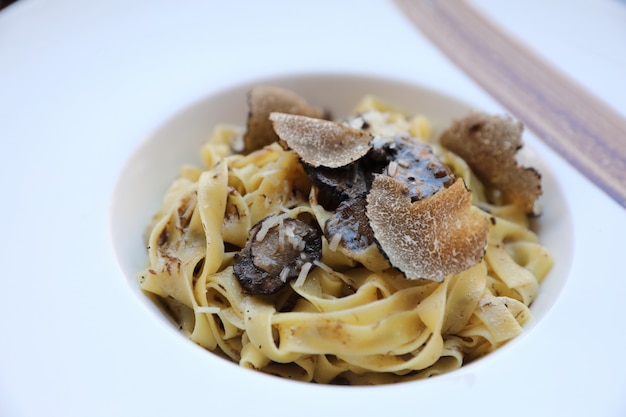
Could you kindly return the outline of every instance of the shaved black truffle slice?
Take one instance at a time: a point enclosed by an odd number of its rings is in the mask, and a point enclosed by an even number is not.
[[[243,289],[247,294],[262,294],[266,295],[275,293],[282,289],[290,279],[298,278],[301,272],[306,273],[321,256],[322,242],[319,230],[303,221],[279,215],[275,215],[258,222],[251,230],[245,247],[235,256],[234,273]]]
[[[275,112],[270,114],[270,119],[273,123],[274,129],[278,136],[288,147],[296,152],[303,162],[314,167],[322,166],[333,168],[345,166],[357,160],[366,154],[372,147],[372,135],[365,131],[353,128],[343,124],[317,118]]]
[[[419,201],[411,202],[406,184],[387,175],[377,175],[367,198],[366,212],[376,240],[392,265],[402,272],[409,279],[426,279],[440,282],[449,274],[459,273],[480,262],[484,255],[487,243],[489,227],[487,218],[481,214],[479,210],[471,204],[471,193],[466,188],[462,179],[458,178],[453,185]]]
[[[248,153],[277,141],[278,137],[273,128],[269,116],[271,112],[278,112],[323,118],[329,116],[320,108],[309,105],[305,100],[293,92],[279,87],[268,85],[261,85],[253,88],[248,95],[248,103],[249,109],[247,123],[247,128],[243,138],[244,146],[244,153]]]
[[[539,215],[539,208],[535,203],[542,193],[541,184],[541,175],[535,168],[519,165],[517,159],[517,153],[523,146],[522,134],[523,130],[523,125],[509,117],[503,117],[481,113],[472,113],[462,119],[454,121],[450,127],[442,133],[440,140],[441,144],[464,159],[478,178],[487,185],[499,190],[512,202],[524,208],[527,213]]]

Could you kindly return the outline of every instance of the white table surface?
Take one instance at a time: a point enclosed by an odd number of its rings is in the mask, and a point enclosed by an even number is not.
[[[136,0],[22,0],[0,12],[0,140],[2,145],[0,217],[2,221],[0,243],[0,416],[130,416],[250,414],[337,415],[456,415],[609,416],[626,416],[626,360],[624,354],[626,275],[624,271],[626,212],[561,160],[554,168],[562,177],[576,227],[575,258],[570,281],[551,313],[526,338],[523,347],[499,358],[498,364],[452,387],[436,383],[341,391],[339,396],[329,387],[313,387],[310,395],[275,392],[262,385],[268,380],[252,375],[249,381],[215,381],[226,368],[190,370],[185,359],[175,355],[183,340],[156,342],[150,337],[162,328],[135,299],[115,261],[108,232],[108,208],[116,176],[137,143],[176,111],[222,87],[261,76],[302,71],[352,71],[436,84],[440,90],[464,97],[488,111],[502,108],[451,64],[386,1],[245,2]],[[626,112],[626,3],[615,0],[474,0],[478,7],[625,116]],[[190,356],[207,354],[193,349]]]

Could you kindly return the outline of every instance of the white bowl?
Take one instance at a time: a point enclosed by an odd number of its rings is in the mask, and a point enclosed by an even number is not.
[[[160,205],[165,191],[183,164],[200,164],[199,150],[216,124],[226,122],[244,125],[248,112],[246,94],[252,86],[263,83],[281,86],[296,92],[312,104],[329,108],[337,118],[348,114],[364,94],[373,94],[401,108],[426,115],[433,125],[435,135],[447,126],[452,119],[460,117],[475,109],[461,99],[448,96],[426,87],[391,79],[359,75],[326,73],[322,74],[300,74],[251,81],[211,95],[174,115],[141,143],[121,173],[114,193],[110,216],[112,236],[116,255],[128,281],[128,289],[136,293],[138,301],[153,311],[153,320],[167,320],[160,310],[140,291],[134,275],[145,266],[146,253],[142,238],[147,224]],[[544,194],[542,198],[544,210],[536,225],[540,240],[555,257],[555,266],[541,285],[539,293],[531,307],[533,318],[526,324],[524,333],[496,352],[451,374],[462,372],[479,372],[498,352],[523,343],[526,337],[538,323],[547,316],[566,283],[573,257],[573,229],[570,214],[559,184],[559,178],[539,156],[536,163],[542,175]],[[248,371],[233,365],[231,372],[246,376]],[[206,361],[224,361],[207,351]],[[411,383],[428,384],[427,380]],[[171,337],[177,337],[175,328]],[[448,374],[435,379],[448,378]]]

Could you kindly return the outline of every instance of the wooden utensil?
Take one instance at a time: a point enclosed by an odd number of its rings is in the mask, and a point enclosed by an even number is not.
[[[534,133],[622,206],[626,208],[626,120],[614,110],[551,66],[484,16],[466,1],[434,0],[394,0],[411,21],[446,55]]]

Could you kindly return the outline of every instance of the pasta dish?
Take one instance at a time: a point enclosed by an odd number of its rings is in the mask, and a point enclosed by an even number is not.
[[[337,120],[288,91],[261,85],[249,93],[250,112],[246,126],[217,125],[200,151],[205,167],[184,166],[164,196],[163,203],[149,225],[145,238],[148,251],[146,268],[137,275],[141,289],[152,298],[193,342],[241,366],[290,379],[327,384],[365,385],[390,383],[425,378],[454,370],[497,349],[520,334],[531,315],[530,306],[554,261],[530,227],[532,218],[539,215],[540,174],[533,169],[520,166],[515,159],[522,130],[520,124],[508,118],[475,113],[454,122],[440,135],[433,137],[427,116],[405,113],[370,95],[357,102],[353,115]]]

